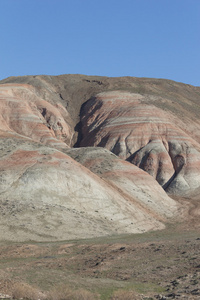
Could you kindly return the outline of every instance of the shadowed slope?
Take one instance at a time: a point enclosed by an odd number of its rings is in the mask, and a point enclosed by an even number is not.
[[[82,138],[80,146],[97,146],[104,147],[111,151],[123,159],[125,159],[146,171],[151,175],[169,192],[175,194],[183,194],[189,190],[193,190],[200,186],[200,147],[198,143],[185,132],[181,129],[185,126],[177,117],[154,106],[145,103],[145,97],[138,94],[117,91],[113,92],[105,92],[98,95],[87,102],[83,107],[81,116],[82,128]]]

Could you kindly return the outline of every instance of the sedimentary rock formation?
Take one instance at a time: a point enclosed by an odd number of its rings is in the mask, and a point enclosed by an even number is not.
[[[122,196],[129,199],[132,204],[146,211],[147,210],[149,214],[161,220],[165,220],[166,217],[171,217],[176,214],[178,206],[176,204],[164,191],[161,187],[150,175],[134,165],[121,159],[109,151],[102,148],[89,147],[87,148],[80,148],[67,150],[68,155],[72,157],[108,183],[112,185]]]
[[[80,146],[95,146],[104,147],[111,151],[120,157],[132,163],[141,168],[155,178],[164,189],[171,193],[178,194],[183,194],[198,187],[200,183],[200,159],[199,144],[181,129],[184,125],[177,117],[175,118],[170,112],[166,112],[152,105],[145,103],[146,97],[138,94],[116,91],[114,92],[106,92],[99,94],[85,104],[82,110],[81,120],[82,124],[82,138]]]
[[[0,224],[1,232],[1,239],[23,241],[24,239],[41,240],[48,240],[82,238],[103,235],[136,232],[141,232],[149,230],[161,229],[163,226],[158,217],[153,216],[146,210],[136,204],[131,202],[129,198],[123,195],[113,187],[65,154],[55,149],[36,144],[31,141],[24,140],[17,138],[5,138],[1,138],[0,182],[1,198],[0,202],[1,212],[1,220]],[[175,215],[174,207],[172,207],[167,217]]]
[[[117,78],[97,77],[78,75],[63,75],[58,77],[44,76],[11,77],[0,82],[0,209],[1,219],[0,226],[1,234],[0,239],[24,241],[28,239],[35,240],[48,240],[80,238],[112,234],[141,232],[163,228],[166,222],[172,222],[181,218],[185,212],[180,204],[168,196],[172,194],[177,195],[193,194],[200,189],[200,155],[199,88],[164,80],[129,78],[131,77]]]
[[[29,85],[23,85],[15,84],[11,85],[8,84],[0,86],[0,99],[1,103],[0,110],[0,117],[1,131],[3,131],[24,136],[30,138],[34,141],[59,148],[64,148],[67,146],[71,146],[71,142],[73,135],[73,129],[71,117],[65,108],[61,104],[57,103],[54,105],[39,97],[34,88]]]

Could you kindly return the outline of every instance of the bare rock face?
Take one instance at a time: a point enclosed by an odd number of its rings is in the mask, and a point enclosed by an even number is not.
[[[57,148],[66,148],[67,146],[71,146],[71,142],[74,132],[71,118],[68,112],[61,104],[57,103],[54,105],[39,97],[33,87],[26,85],[12,84],[14,85],[6,84],[0,86],[0,99],[1,103],[0,110],[0,118],[1,130],[7,132],[24,136],[30,138],[34,141],[39,142]]]
[[[80,75],[64,75],[60,76],[39,76],[11,77],[0,82],[0,232],[0,240],[20,241],[29,240],[43,241],[56,240],[64,240],[125,233],[141,233],[145,231],[163,229],[167,223],[179,220],[186,214],[185,208],[170,197],[170,194],[179,195],[192,194],[194,199],[196,191],[200,191],[200,126],[199,115],[200,109],[199,100],[200,89],[190,86],[163,80],[141,79],[127,77],[121,78],[96,77]]]
[[[120,157],[134,164],[150,174],[153,178],[157,180],[162,187],[170,193],[175,194],[183,194],[188,191],[198,188],[200,184],[200,159],[199,144],[180,128],[182,123],[180,119],[177,126],[176,118],[173,115],[145,102],[145,97],[138,94],[116,91],[118,92],[109,92],[101,93],[86,103],[83,108],[81,121],[82,123],[82,135],[81,146],[97,146],[104,147],[111,151]]]

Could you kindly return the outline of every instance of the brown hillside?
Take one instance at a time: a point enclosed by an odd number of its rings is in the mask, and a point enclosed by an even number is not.
[[[165,228],[166,223],[182,220],[192,208],[189,201],[172,200],[171,196],[195,196],[200,188],[200,124],[199,120],[200,96],[200,88],[168,80],[125,77],[117,78],[77,75],[63,75],[59,76],[35,76],[11,77],[0,81],[0,141],[1,145],[0,172],[1,240],[65,240],[75,238],[99,236],[123,233],[134,233]]]

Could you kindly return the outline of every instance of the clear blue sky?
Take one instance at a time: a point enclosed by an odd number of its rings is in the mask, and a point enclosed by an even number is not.
[[[48,74],[46,75],[77,74],[112,76],[127,76],[165,78],[194,85],[200,86],[200,0],[0,0],[0,79],[12,76]]]

